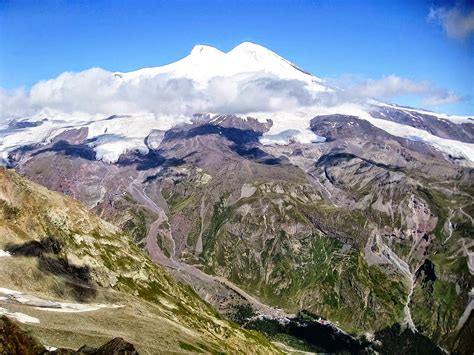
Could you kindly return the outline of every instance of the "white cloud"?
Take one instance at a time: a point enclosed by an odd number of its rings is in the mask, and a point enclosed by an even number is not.
[[[435,93],[423,99],[423,103],[426,105],[430,106],[434,106],[450,104],[456,103],[461,101],[461,97],[452,93],[448,92],[438,92],[440,93]]]
[[[79,115],[105,117],[118,114],[151,113],[157,118],[164,117],[175,117],[180,120],[185,116],[190,117],[193,113],[202,112],[245,114],[251,112],[272,112],[283,111],[310,106],[333,106],[341,103],[354,102],[363,103],[368,98],[392,99],[404,95],[419,95],[427,105],[439,105],[459,101],[459,97],[447,91],[435,87],[429,82],[418,82],[392,75],[376,80],[363,80],[352,78],[338,81],[335,90],[315,93],[309,90],[303,81],[282,79],[270,74],[257,74],[250,76],[214,77],[204,88],[188,78],[173,78],[165,74],[138,80],[124,81],[105,70],[98,68],[94,68],[77,73],[66,72],[53,79],[39,82],[29,90],[0,90],[0,123],[9,121],[9,119],[26,117],[41,111],[48,113],[57,112],[59,118],[66,121]]]
[[[34,109],[28,99],[27,94],[24,89],[18,89],[8,90],[0,88],[0,127],[6,118],[13,117],[19,117],[29,115],[34,113]]]
[[[211,79],[205,88],[199,87],[192,79],[182,78],[172,78],[165,74],[133,81],[123,81],[109,72],[99,68],[94,68],[77,73],[66,72],[53,79],[42,81],[34,85],[29,92],[22,90],[8,91],[0,90],[0,101],[1,105],[0,120],[24,117],[41,110],[61,112],[67,114],[80,112],[91,115],[107,115],[143,112],[153,113],[157,116],[164,115],[191,115],[197,112],[211,112],[242,113],[260,111],[274,111],[286,108],[306,106],[312,102],[312,96],[302,81],[281,79],[271,74],[263,74],[250,77],[218,77]]]
[[[439,88],[427,81],[415,81],[394,75],[390,75],[377,80],[371,79],[360,80],[360,78],[348,77],[342,79],[336,82],[336,86],[342,89],[344,96],[339,95],[339,98],[350,101],[357,100],[363,100],[367,98],[392,99],[402,96],[419,96],[422,100],[423,104],[432,106],[436,105],[451,104],[462,100],[459,96],[444,89]]]
[[[429,20],[438,22],[443,28],[449,37],[460,39],[466,38],[474,33],[474,9],[463,6],[459,4],[451,8],[442,7],[434,8],[430,8],[428,16]]]
[[[393,97],[410,94],[421,94],[430,90],[430,86],[428,82],[417,82],[404,78],[399,77],[394,75],[390,75],[381,79],[375,80],[369,79],[350,88],[350,89],[354,94],[365,97]]]

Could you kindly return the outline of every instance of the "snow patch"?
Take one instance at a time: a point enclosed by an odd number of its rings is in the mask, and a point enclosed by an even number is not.
[[[11,257],[11,254],[7,251],[3,251],[5,250],[0,249],[0,257]]]
[[[94,311],[102,309],[115,309],[125,307],[121,305],[95,304],[86,304],[78,303],[60,302],[47,300],[21,292],[5,288],[0,288],[0,293],[7,295],[9,297],[3,298],[25,305],[32,306],[36,309],[46,311],[68,313],[73,313]]]
[[[276,134],[270,134],[266,133],[262,135],[260,139],[260,143],[264,145],[287,145],[293,142],[296,142],[304,144],[316,143],[325,141],[325,137],[321,137],[308,130],[301,131],[294,129],[288,129],[290,130],[285,130]]]
[[[21,292],[13,290],[6,288],[4,288],[0,287],[0,293],[8,295],[18,295],[22,294]]]
[[[363,105],[350,103],[331,106],[316,106],[308,107],[303,110],[280,112],[259,112],[248,114],[253,117],[257,117],[260,122],[264,122],[268,119],[273,120],[273,125],[269,131],[262,138],[261,143],[271,144],[271,140],[266,141],[265,138],[274,135],[278,135],[272,139],[282,144],[287,144],[285,137],[278,136],[279,133],[289,130],[309,131],[310,121],[315,117],[321,115],[341,114],[355,116],[366,121],[392,135],[429,144],[444,153],[449,154],[455,157],[463,158],[468,160],[467,165],[474,166],[474,144],[468,143],[437,137],[424,130],[394,122],[372,117]]]
[[[102,309],[114,309],[123,308],[123,305],[118,305],[96,304],[88,304],[68,303],[58,302],[61,308],[38,307],[34,308],[45,311],[65,313],[77,313],[95,311]]]
[[[438,113],[421,109],[411,108],[389,104],[378,101],[376,104],[378,106],[393,108],[407,112],[413,112],[428,115],[434,116],[438,118],[448,120],[456,124],[469,123],[474,124],[474,116],[469,116],[451,115],[443,113]],[[412,117],[418,118],[417,117],[412,115]]]
[[[22,323],[40,323],[39,319],[20,312],[11,312],[6,309],[7,308],[0,307],[0,315],[4,315],[10,318],[13,318]]]

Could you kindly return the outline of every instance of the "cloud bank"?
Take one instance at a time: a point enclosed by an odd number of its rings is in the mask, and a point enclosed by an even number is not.
[[[211,112],[242,113],[254,111],[271,112],[285,107],[289,108],[309,105],[314,99],[303,82],[296,80],[284,80],[271,75],[257,75],[250,78],[228,77],[217,77],[210,80],[206,88],[198,87],[192,80],[184,78],[172,78],[164,74],[149,78],[142,78],[137,81],[123,81],[109,72],[98,68],[94,68],[78,73],[65,72],[54,79],[39,82],[28,91],[20,89],[14,90],[0,89],[1,112],[0,117],[3,120],[28,116],[42,110],[48,110],[70,114],[76,112],[92,115],[106,115],[148,112],[157,115],[191,115],[197,112]]]
[[[420,97],[424,105],[433,106],[455,103],[461,101],[461,97],[447,90],[438,87],[428,81],[415,81],[394,75],[390,75],[379,79],[362,79],[351,76],[334,81],[334,86],[338,87],[341,93],[338,94],[339,98],[342,94],[345,100],[352,101],[357,100],[361,101],[368,98],[391,99],[395,99],[398,97],[410,95]]]
[[[164,116],[189,117],[195,113],[202,112],[243,114],[251,112],[273,112],[315,106],[332,106],[347,102],[364,103],[370,98],[391,99],[404,95],[416,95],[422,98],[425,105],[439,105],[457,102],[461,99],[451,92],[437,88],[429,82],[418,82],[392,75],[376,80],[363,80],[352,78],[325,82],[331,88],[322,92],[312,92],[303,81],[282,79],[267,73],[256,74],[249,76],[215,77],[203,88],[190,79],[184,78],[174,78],[164,74],[138,80],[124,80],[110,72],[99,68],[94,68],[77,73],[66,72],[53,79],[39,82],[28,91],[23,89],[11,90],[0,89],[0,122],[4,123],[12,119],[27,117],[39,112],[57,112],[65,118],[76,115],[100,116],[105,117],[116,114],[150,113],[158,117]]]

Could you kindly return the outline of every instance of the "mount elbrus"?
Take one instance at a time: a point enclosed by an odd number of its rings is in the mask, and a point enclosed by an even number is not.
[[[207,46],[196,46],[188,56],[169,65],[126,73],[112,73],[98,68],[79,73],[67,73],[32,86],[27,114],[6,120],[0,130],[2,161],[21,175],[3,169],[0,189],[1,267],[0,312],[17,318],[44,344],[65,347],[100,346],[117,335],[132,343],[138,351],[156,352],[160,350],[269,352],[290,351],[293,347],[309,351],[351,352],[398,351],[471,353],[474,348],[474,277],[473,202],[474,118],[440,114],[349,95],[259,45],[244,43],[226,53]],[[63,324],[71,307],[81,308],[75,315],[86,328],[75,340],[69,335],[79,330]],[[146,324],[147,334],[140,334],[141,324]],[[54,303],[57,313],[48,312]]]

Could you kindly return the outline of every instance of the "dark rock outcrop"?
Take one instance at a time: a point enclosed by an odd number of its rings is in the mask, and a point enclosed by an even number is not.
[[[29,334],[23,330],[15,323],[5,316],[0,317],[0,354],[11,354],[34,355],[47,353],[46,349],[34,338]]]
[[[24,330],[6,316],[0,317],[0,354],[17,355],[39,355],[46,354],[69,355],[77,354],[80,355],[138,355],[138,353],[133,345],[118,337],[111,340],[105,344],[98,348],[84,346],[77,350],[60,348],[52,351],[48,350],[25,330]]]

